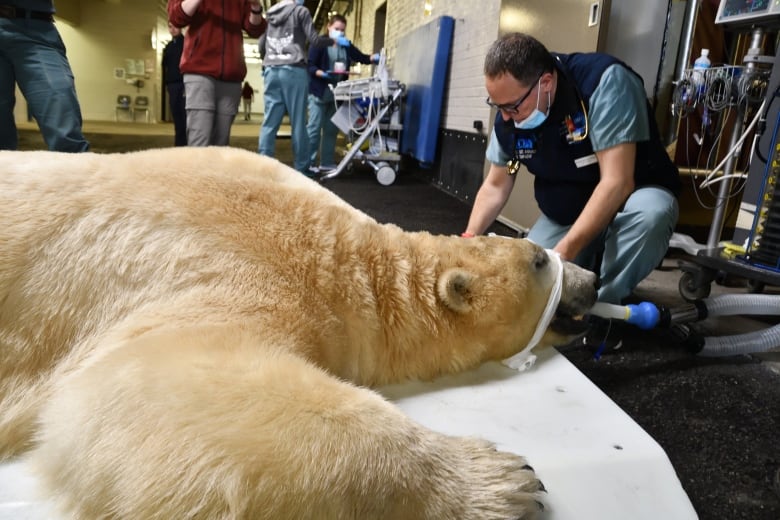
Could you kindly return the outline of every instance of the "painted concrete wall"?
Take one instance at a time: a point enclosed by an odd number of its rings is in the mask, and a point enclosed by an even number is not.
[[[75,77],[76,88],[84,120],[114,121],[117,95],[146,96],[150,99],[152,121],[162,120],[162,76],[160,64],[164,45],[170,40],[164,4],[155,0],[59,0],[54,3],[57,9],[56,26],[66,46],[68,58]],[[261,64],[255,60],[247,60],[247,78],[258,93],[262,92]],[[26,121],[27,105],[17,89],[17,102],[14,113],[16,121]],[[127,59],[142,63],[144,67],[143,75],[129,77]],[[256,95],[253,112],[262,112],[262,95]],[[115,77],[115,69],[125,69],[125,79]],[[129,82],[138,79],[143,80],[144,86],[139,88]],[[247,44],[256,45],[256,39],[247,39]],[[120,120],[127,120],[127,114],[120,113]]]
[[[82,109],[83,118],[87,120],[113,120],[117,95],[124,94],[134,97],[140,95],[147,96],[152,107],[158,107],[160,92],[160,74],[157,53],[152,46],[152,34],[158,31],[158,12],[154,5],[150,7],[135,6],[127,2],[116,4],[96,2],[81,11],[79,26],[73,26],[63,23],[58,25],[62,38],[66,42],[68,57],[75,75],[77,91]],[[129,76],[134,69],[128,66],[127,59],[143,66],[143,72],[136,68],[137,75]],[[142,80],[144,85],[139,88],[127,82]],[[115,70],[123,70],[125,78],[115,78]]]
[[[152,48],[152,34],[167,35],[166,23],[155,0],[142,0],[120,2],[61,0],[54,3],[57,9],[56,26],[65,44],[68,58],[75,78],[76,88],[84,119],[105,121],[114,119],[117,95],[123,94],[132,96],[143,95],[148,97],[153,108],[152,117],[156,118],[160,94],[159,52]],[[128,58],[144,65],[144,71],[141,75],[119,79],[115,78],[115,69],[123,69],[128,72],[127,62]],[[27,109],[24,99],[17,90],[17,103],[15,109],[16,121],[26,121]],[[139,89],[128,81],[142,79],[145,85]]]

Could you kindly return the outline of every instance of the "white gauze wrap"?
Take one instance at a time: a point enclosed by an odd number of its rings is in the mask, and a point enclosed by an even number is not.
[[[555,271],[553,283],[544,312],[542,314],[532,337],[526,347],[520,352],[509,358],[503,360],[503,364],[519,371],[524,371],[533,367],[537,358],[531,351],[539,342],[547,329],[554,316],[560,300],[562,291],[563,275],[563,263],[558,253],[552,250],[548,249],[546,251]]]

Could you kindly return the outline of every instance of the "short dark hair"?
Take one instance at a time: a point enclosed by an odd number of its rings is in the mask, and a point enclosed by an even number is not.
[[[336,22],[340,22],[344,24],[345,26],[347,25],[347,21],[345,17],[341,15],[336,13],[336,14],[331,15],[328,21],[328,25],[331,25]]]
[[[496,40],[489,49],[485,58],[484,69],[484,75],[492,79],[507,72],[523,84],[527,85],[535,81],[544,73],[554,70],[554,58],[543,44],[531,36],[521,33],[510,33]]]

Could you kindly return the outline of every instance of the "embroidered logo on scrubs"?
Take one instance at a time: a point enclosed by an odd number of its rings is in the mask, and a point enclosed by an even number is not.
[[[515,135],[515,148],[513,157],[508,161],[507,166],[509,175],[516,175],[520,169],[521,161],[531,159],[536,152],[536,136],[531,136]]]
[[[584,112],[581,111],[565,117],[562,124],[561,134],[569,145],[583,140],[587,137],[587,121]]]
[[[535,136],[516,136],[515,141],[515,145],[514,160],[524,160],[531,159],[536,152],[536,140]]]

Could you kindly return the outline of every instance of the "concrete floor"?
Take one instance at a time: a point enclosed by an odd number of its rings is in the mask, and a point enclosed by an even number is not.
[[[777,436],[780,429],[780,352],[712,359],[691,355],[662,330],[643,331],[629,326],[622,331],[623,348],[595,360],[592,351],[580,346],[560,347],[561,352],[654,438],[667,453],[700,518],[707,520],[780,520],[780,453]],[[381,222],[392,222],[408,230],[422,230],[446,234],[459,233],[464,228],[470,208],[432,185],[423,173],[402,170],[397,181],[389,187],[380,186],[369,171],[360,168],[326,182],[325,186]],[[172,145],[171,124],[120,123],[87,123],[84,130],[95,152],[117,152]],[[683,252],[672,249],[666,260],[637,288],[636,299],[674,307],[684,303],[676,288],[680,278],[679,261],[687,258]],[[777,317],[752,318],[737,316],[706,320],[698,325],[704,335],[718,336],[763,329],[779,321]],[[236,122],[230,145],[255,150],[260,122]],[[45,149],[35,126],[24,124],[20,130],[20,149]],[[713,295],[746,292],[736,279],[730,287],[713,284]],[[290,140],[281,138],[278,143],[278,159],[291,162]],[[491,230],[510,235],[510,229],[496,223]]]

